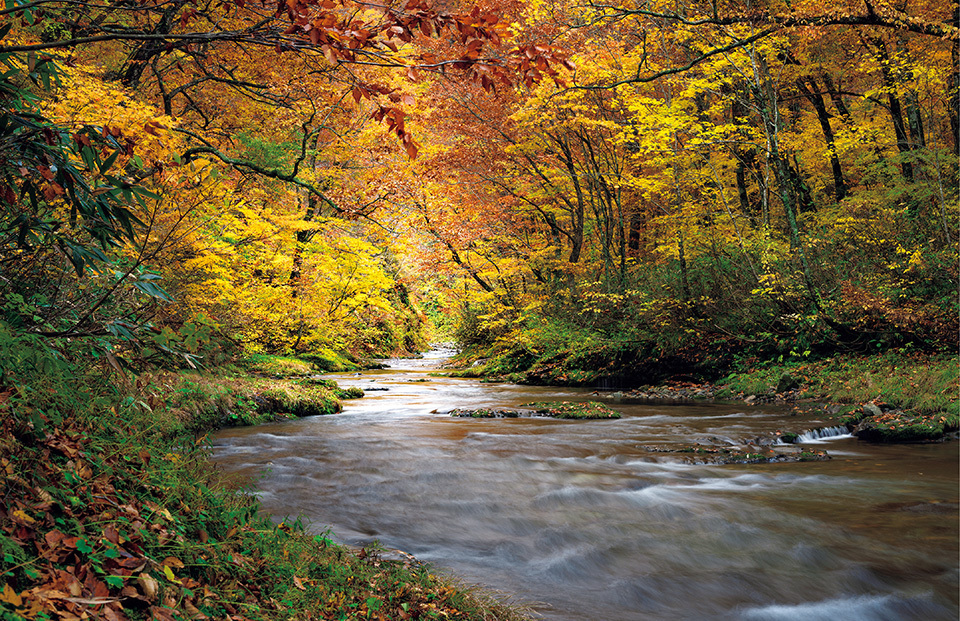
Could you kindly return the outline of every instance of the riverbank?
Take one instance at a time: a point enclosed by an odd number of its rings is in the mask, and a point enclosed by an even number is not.
[[[299,521],[275,524],[251,494],[223,479],[209,463],[205,432],[221,426],[258,424],[267,420],[340,411],[340,398],[361,396],[362,392],[339,389],[333,382],[305,377],[284,380],[246,375],[153,374],[117,383],[103,375],[63,368],[64,373],[7,375],[0,389],[0,546],[3,550],[0,613],[1,618],[54,618],[147,619],[349,619],[527,619],[525,611],[440,575],[412,559],[387,560],[374,545],[357,551],[338,544],[324,534],[309,533]]]
[[[524,370],[505,373],[503,359],[461,359],[451,375],[482,378],[486,381],[506,381],[543,385],[603,386],[607,390],[597,390],[596,396],[612,400],[628,399],[678,401],[716,400],[721,401],[741,401],[747,404],[774,403],[823,404],[822,412],[864,440],[887,442],[937,441],[960,430],[960,375],[957,356],[889,352],[873,356],[840,355],[820,360],[760,361],[739,364],[737,369],[712,381],[695,381],[677,372],[656,383],[630,385],[630,368],[607,365],[603,373],[585,376],[576,369],[580,360],[573,358],[553,358],[548,365],[537,363]],[[547,375],[543,370],[548,367],[553,370]],[[712,374],[718,376],[723,372],[718,369]]]

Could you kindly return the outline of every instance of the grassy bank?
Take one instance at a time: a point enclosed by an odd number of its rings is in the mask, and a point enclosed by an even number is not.
[[[732,373],[717,383],[725,389],[716,393],[718,398],[736,395],[767,395],[802,386],[802,397],[838,403],[856,403],[881,402],[897,408],[913,410],[923,414],[946,413],[956,415],[960,409],[960,374],[957,356],[905,354],[897,352],[889,352],[883,355],[869,356],[839,356],[824,360],[809,362],[770,363],[748,367]]]
[[[877,356],[840,356],[826,360],[805,363],[769,364],[733,373],[719,382],[715,398],[774,397],[788,392],[794,397],[848,406],[832,409],[836,422],[848,426],[860,439],[884,442],[913,442],[938,440],[960,428],[960,379],[957,356],[936,356],[888,352]]]
[[[55,352],[27,351],[27,356],[8,354],[4,362],[19,364],[16,373],[8,365],[0,383],[0,543],[3,583],[0,589],[0,619],[10,619],[266,619],[523,619],[523,612],[435,574],[417,562],[384,560],[375,549],[352,550],[333,542],[327,535],[308,532],[299,522],[274,524],[251,496],[226,484],[209,464],[204,431],[222,424],[249,424],[276,417],[336,412],[336,388],[328,382],[175,374],[145,375],[119,386],[108,374],[81,370],[56,357]]]
[[[832,409],[838,424],[846,424],[863,438],[878,441],[915,441],[936,440],[960,428],[960,362],[955,354],[919,353],[892,349],[876,355],[840,354],[812,361],[799,356],[770,360],[736,357],[730,352],[676,352],[666,357],[630,347],[628,343],[590,343],[585,341],[576,346],[553,352],[532,351],[518,346],[495,349],[486,357],[466,355],[452,375],[537,384],[613,387],[642,398],[683,398],[748,399],[752,401],[805,400],[850,406]]]

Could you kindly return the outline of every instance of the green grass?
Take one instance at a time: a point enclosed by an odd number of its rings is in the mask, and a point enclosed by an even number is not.
[[[341,409],[336,383],[325,384],[307,384],[297,381],[240,376],[221,376],[192,372],[171,373],[141,374],[134,390],[123,399],[123,406],[139,411],[150,412],[149,427],[162,435],[174,435],[185,432],[196,434],[222,427],[254,425],[277,419],[336,413]]]
[[[954,415],[960,412],[960,368],[957,356],[932,356],[910,355],[891,352],[876,356],[839,356],[821,361],[802,363],[771,364],[733,373],[719,383],[725,391],[723,395],[731,396],[736,393],[761,395],[774,393],[783,375],[790,375],[804,387],[804,397],[841,403],[879,401],[903,409],[911,409],[923,414],[946,412]]]
[[[310,375],[319,372],[312,363],[301,358],[261,354],[253,354],[238,362],[242,369],[252,374],[274,377],[294,377]]]

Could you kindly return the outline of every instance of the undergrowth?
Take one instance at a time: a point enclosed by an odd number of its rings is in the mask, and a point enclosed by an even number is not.
[[[869,356],[839,356],[820,361],[767,364],[749,368],[732,374],[719,382],[731,394],[760,395],[774,393],[786,375],[794,379],[803,387],[803,396],[812,399],[842,403],[876,401],[925,414],[944,412],[954,415],[960,414],[960,375],[957,356],[908,354],[892,351],[881,355]]]

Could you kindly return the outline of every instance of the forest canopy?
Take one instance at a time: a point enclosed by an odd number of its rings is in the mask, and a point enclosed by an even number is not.
[[[470,349],[503,353],[506,370],[518,370],[556,355],[581,357],[592,366],[658,364],[661,372],[730,364],[733,356],[806,358],[842,351],[956,351],[958,265],[958,6],[956,2],[719,2],[404,2],[377,4],[330,0],[280,2],[156,0],[117,3],[10,0],[2,12],[0,109],[0,323],[7,338],[39,339],[60,352],[79,348],[119,365],[195,365],[242,352],[373,356],[417,351],[430,339],[452,337]]]

